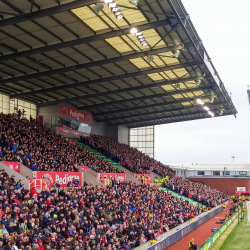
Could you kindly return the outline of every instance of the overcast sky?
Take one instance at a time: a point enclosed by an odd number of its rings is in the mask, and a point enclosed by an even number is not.
[[[236,1],[232,0],[182,0],[183,3],[192,21],[228,92],[232,94],[233,102],[238,112],[236,120],[233,116],[220,117],[179,123],[167,125],[160,125],[155,127],[155,158],[164,163],[174,162],[197,163],[209,162],[212,163],[232,162],[232,156],[235,156],[235,162],[250,162],[250,109],[246,93],[247,87],[250,83],[249,75],[250,71],[250,28],[249,30],[250,17],[249,13],[250,7],[250,1],[244,0],[240,0]]]

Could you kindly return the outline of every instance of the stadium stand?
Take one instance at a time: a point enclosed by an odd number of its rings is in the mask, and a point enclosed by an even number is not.
[[[36,246],[40,249],[44,248],[59,249],[63,247],[70,250],[73,245],[77,249],[93,247],[110,249],[120,249],[126,246],[133,248],[175,227],[205,211],[204,209],[189,202],[154,188],[147,185],[136,185],[131,182],[120,183],[112,179],[112,185],[104,188],[98,188],[90,185],[85,182],[84,186],[70,190],[61,189],[58,193],[44,189],[40,194],[33,189],[29,192],[22,185],[21,181],[15,182],[3,169],[0,174],[1,187],[1,231],[3,244],[7,246],[16,246],[20,248],[31,246]],[[67,162],[72,168],[62,162],[58,165],[53,161],[58,159],[60,152],[64,152],[63,147],[67,150],[62,159],[70,159],[72,152],[77,146],[71,143],[65,139],[38,125],[34,120],[18,119],[11,115],[1,115],[1,156],[3,160],[22,161],[29,167],[35,166],[35,160],[39,169],[41,165],[55,170],[60,168],[60,164],[68,171],[72,170],[74,165],[81,161],[79,157],[74,160]],[[174,175],[174,172],[168,169],[169,176],[163,185],[169,189],[199,202],[208,207],[213,207],[228,199],[225,195],[209,188],[200,183],[194,183]],[[114,143],[117,149],[125,147],[130,150],[126,145]],[[113,143],[103,136],[102,141]],[[130,154],[128,154],[125,160],[130,162]],[[52,148],[52,142],[57,146]],[[119,155],[124,154],[117,150]],[[151,162],[140,160],[149,164]],[[138,151],[131,148],[132,152]],[[92,144],[91,139],[87,142]]]
[[[8,115],[0,114],[1,134],[0,145],[1,149],[0,154],[0,159],[7,161],[20,161],[26,166],[34,171],[55,171],[74,172],[78,171],[77,166],[88,166],[97,172],[112,173],[123,173],[122,170],[114,168],[111,164],[96,157],[90,153],[76,145],[68,139],[55,134],[47,128],[40,126],[33,118],[30,122],[26,119],[19,119],[13,115]]]

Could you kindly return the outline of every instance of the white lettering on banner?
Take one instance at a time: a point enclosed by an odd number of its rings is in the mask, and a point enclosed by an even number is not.
[[[79,176],[71,175],[69,177],[67,173],[64,177],[60,177],[60,176],[56,174],[55,177],[56,175],[56,181],[55,179],[56,183],[58,181],[60,185],[64,184],[68,184],[67,183],[72,181],[73,179],[74,178],[79,180]]]
[[[70,108],[70,115],[78,119],[79,121],[79,117],[80,118],[84,119],[84,114],[80,113],[76,111],[72,111]]]

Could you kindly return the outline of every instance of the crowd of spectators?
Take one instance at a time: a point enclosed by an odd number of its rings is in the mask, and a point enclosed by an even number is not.
[[[230,197],[221,192],[206,185],[200,182],[194,182],[176,175],[171,178],[167,179],[163,184],[163,186],[179,194],[198,202],[209,207],[213,207],[224,202],[230,198]]]
[[[78,166],[87,166],[97,172],[104,173],[120,173],[124,171],[115,168],[109,163],[100,159],[77,145],[61,135],[57,135],[50,130],[40,125],[33,119],[28,120],[19,118],[13,115],[0,114],[0,161],[20,162],[34,171],[53,171],[78,172]]]
[[[110,138],[98,135],[92,135],[89,137],[84,137],[80,140],[85,144],[100,152],[104,155],[116,162],[120,164],[127,169],[134,173],[139,174],[146,174],[152,171],[162,177],[174,175],[174,171],[168,167],[157,161],[135,148],[128,146],[130,145],[120,143]]]
[[[10,250],[14,249],[41,250],[83,250],[87,249],[108,250],[114,250],[119,249],[130,250],[187,221],[203,212],[203,208],[190,204],[186,201],[154,188],[146,185],[137,185],[131,182],[129,183],[125,182],[121,183],[112,180],[112,185],[105,187],[96,187],[89,185],[85,182],[83,187],[66,189],[62,188],[57,192],[46,189],[39,193],[34,190],[29,191],[25,189],[21,181],[15,182],[14,177],[7,174],[4,170],[0,170],[0,221],[0,249]]]

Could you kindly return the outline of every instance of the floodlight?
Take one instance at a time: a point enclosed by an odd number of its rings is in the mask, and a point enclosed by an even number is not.
[[[219,111],[219,114],[222,115],[224,111],[224,108],[222,106]]]
[[[195,81],[197,86],[199,86],[201,82],[200,78],[199,80],[197,80]]]
[[[137,32],[136,35],[137,37],[143,34],[141,33],[143,32]]]
[[[149,55],[151,56],[148,56],[146,60],[147,60],[148,63],[150,63],[154,60],[154,56],[153,55]]]
[[[123,15],[119,14],[121,15],[116,16],[117,19],[119,19],[123,18]]]
[[[201,99],[197,99],[196,102],[201,105],[204,105],[204,103]]]
[[[116,5],[116,2],[112,2],[108,4],[109,8],[113,8],[116,7],[117,3]]]
[[[108,4],[106,3],[111,3],[113,1],[111,0],[104,0],[104,3]]]
[[[203,106],[203,109],[207,111],[211,110],[206,106]]]
[[[208,114],[212,117],[214,117],[215,116],[213,112],[209,111],[208,110]]]
[[[176,50],[174,51],[173,52],[173,56],[174,58],[178,58],[180,54],[180,50]]]
[[[176,89],[180,89],[180,83],[176,83],[175,86]]]
[[[136,6],[138,5],[139,0],[129,0],[130,3]]]
[[[112,13],[113,12],[115,12],[119,10],[119,7],[117,6],[113,8],[111,8]]]
[[[120,11],[118,11],[113,13],[117,16],[122,14],[122,12]]]
[[[103,7],[104,9],[104,4],[102,3],[97,3],[94,8],[94,12],[98,15],[99,15],[99,12],[102,11]]]
[[[148,45],[148,44],[146,41],[141,43],[143,47],[144,46]]]
[[[130,33],[132,34],[136,34],[138,30],[136,29],[138,28],[134,27],[130,29]]]

